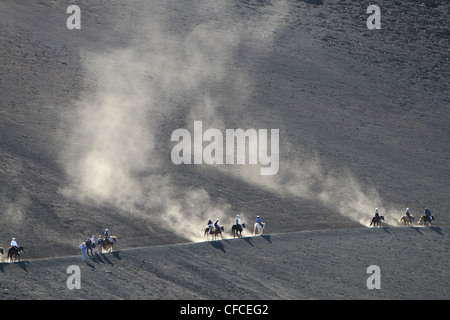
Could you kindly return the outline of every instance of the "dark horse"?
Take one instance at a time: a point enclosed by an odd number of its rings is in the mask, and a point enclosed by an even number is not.
[[[245,223],[242,223],[242,229],[240,225],[236,225],[236,224],[232,226],[231,234],[232,234],[234,238],[237,236],[240,238],[242,238],[242,232],[244,227],[245,229]]]
[[[218,235],[220,235],[223,240],[222,232],[223,234],[224,230],[224,227],[222,226],[219,228],[221,229],[213,228],[211,231],[209,227],[205,228],[204,234],[204,238],[206,236],[212,235],[212,238],[214,235],[214,240],[216,240]],[[207,239],[208,241],[208,236]]]
[[[431,220],[430,221],[430,217],[424,214],[423,216],[422,214],[422,216],[418,222],[418,224],[421,224],[423,221],[424,226],[428,225],[426,224],[428,223],[430,227],[433,220],[434,222],[434,216],[431,216]]]
[[[381,220],[385,221],[384,216],[375,217],[377,216],[373,217],[371,222],[370,225],[371,227],[373,223],[374,225],[375,226],[380,226],[381,228]]]
[[[16,249],[16,247],[11,247],[9,248],[7,257],[11,259],[10,260],[11,262],[16,260],[17,259],[20,263],[20,252],[22,252],[24,251],[23,246],[19,246],[19,250]]]

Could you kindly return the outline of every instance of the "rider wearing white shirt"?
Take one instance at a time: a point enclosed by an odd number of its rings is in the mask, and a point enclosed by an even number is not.
[[[219,219],[216,219],[216,222],[214,223],[214,227],[219,230],[221,230],[220,224],[219,223]]]
[[[237,226],[238,225],[240,228],[240,230],[243,230],[242,224],[240,219],[239,215],[237,215],[235,221]]]
[[[11,247],[17,248],[16,249],[20,255],[19,245],[18,247],[18,245],[15,239],[16,238],[12,238],[11,245],[10,243]]]

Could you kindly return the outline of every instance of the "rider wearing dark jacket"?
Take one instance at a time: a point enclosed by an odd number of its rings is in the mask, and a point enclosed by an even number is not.
[[[432,220],[432,216],[430,210],[427,208],[426,207],[424,212],[425,214],[429,219],[430,221]]]

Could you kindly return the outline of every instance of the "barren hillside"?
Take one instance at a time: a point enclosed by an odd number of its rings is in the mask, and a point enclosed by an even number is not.
[[[144,268],[139,260],[130,260],[136,247],[151,256],[152,251],[192,250],[229,255],[238,243],[254,250],[261,245],[268,261],[279,261],[278,254],[289,260],[289,254],[266,239],[285,241],[302,252],[304,237],[312,236],[319,245],[321,236],[351,238],[359,243],[364,232],[386,236],[412,235],[415,242],[427,234],[442,248],[450,222],[448,197],[450,193],[449,24],[450,3],[443,1],[388,1],[380,5],[381,29],[369,30],[366,24],[370,1],[316,0],[259,0],[207,1],[151,0],[77,1],[82,29],[69,29],[66,23],[73,12],[67,10],[73,3],[65,1],[4,1],[0,2],[0,246],[7,247],[14,236],[25,249],[22,259],[41,259],[14,265],[1,265],[0,278],[19,267],[28,275],[38,272],[40,264],[71,262],[81,242],[109,228],[118,238],[119,253],[108,260],[124,269]],[[204,156],[214,143],[207,133],[239,129],[254,129],[259,135],[257,164],[249,164],[255,146],[248,140],[244,149],[245,164],[237,164],[238,154],[231,164],[194,164],[196,155]],[[237,214],[250,228],[259,214],[267,225],[267,238],[222,241],[211,244],[185,244],[202,241],[207,219],[219,219],[228,233]],[[370,291],[352,293],[345,289],[346,280],[333,292],[301,290],[272,294],[280,285],[271,280],[262,292],[236,295],[243,298],[372,297]],[[424,254],[402,260],[405,265],[428,262],[425,252],[436,258],[437,281],[409,294],[416,298],[428,289],[435,298],[449,295],[441,290],[440,273],[449,257],[444,248],[431,253],[422,248]],[[179,144],[172,134],[182,128],[192,134],[192,164],[174,164],[172,151]],[[434,229],[396,229],[407,207],[418,220],[427,206],[435,217]],[[178,283],[172,291],[145,291],[144,298],[208,298],[202,290]],[[298,265],[307,257],[300,254],[294,264],[277,264],[288,277],[301,268],[307,271],[324,261],[313,255],[314,266]],[[261,145],[261,130],[279,129],[279,143]],[[385,228],[377,231],[367,228],[376,207],[385,218]],[[208,155],[224,161],[230,149],[214,140],[215,150]],[[269,156],[277,174],[261,175],[260,169],[268,166],[261,155]],[[176,267],[169,261],[144,272],[146,276]],[[85,263],[94,273],[109,265],[106,261]],[[382,297],[404,296],[403,288],[398,282],[396,289]],[[9,297],[34,296],[25,286]],[[390,255],[377,246],[383,261],[402,251],[398,247]],[[237,268],[231,264],[219,275],[224,279]],[[263,274],[253,262],[245,272]],[[195,136],[195,122],[202,122],[202,131]],[[358,268],[371,263],[362,259]],[[203,268],[204,264],[185,268]]]
[[[98,299],[102,300],[119,299],[232,300],[352,299],[440,300],[449,298],[449,227],[417,228],[386,228],[379,229],[358,228],[338,230],[308,231],[209,242],[119,250],[112,253],[94,254],[82,262],[80,256],[41,259],[0,265],[1,276],[15,274],[14,280],[2,282],[1,299]],[[368,289],[367,282],[373,272],[367,269],[374,265],[380,268],[380,289]],[[67,282],[74,285],[74,280],[68,278],[74,274],[69,266],[80,266],[80,289],[68,289]],[[179,312],[171,308],[172,315]]]

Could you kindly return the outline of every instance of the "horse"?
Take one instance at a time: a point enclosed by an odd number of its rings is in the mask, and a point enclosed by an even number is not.
[[[400,224],[403,221],[405,225],[406,226],[410,226],[413,220],[414,221],[415,219],[413,215],[410,215],[410,217],[406,216],[408,215],[403,215],[398,221]]]
[[[0,247],[0,254],[3,255],[4,254],[4,250],[3,247]]]
[[[222,234],[224,231],[224,227],[222,226],[219,228],[221,229],[213,228],[211,231],[209,227],[205,228],[204,235],[204,237],[207,236],[207,242],[210,234],[212,237],[213,239],[213,236],[215,241],[217,239],[217,235],[220,235],[223,241],[223,237]]]
[[[381,220],[385,221],[384,216],[378,216],[380,217],[374,216],[376,217],[373,217],[369,226],[372,226],[372,224],[375,226],[380,226],[381,228]]]
[[[245,229],[245,223],[242,223],[242,228],[238,225],[236,224],[232,226],[231,235],[232,233],[233,237],[234,239],[237,235],[239,237],[237,238],[242,238],[242,232],[244,227]]]
[[[431,226],[432,221],[434,221],[434,216],[431,216],[431,220],[430,221],[430,217],[424,214],[420,219],[419,218],[418,224],[421,224],[423,221],[424,226],[426,226],[428,221],[428,225]]]
[[[254,224],[253,235],[262,235],[263,231],[265,227],[265,223],[261,223],[261,224],[257,222],[257,223]]]
[[[106,237],[103,239],[102,248],[103,249],[102,252],[104,251],[111,252],[115,243],[117,242],[117,238],[118,237],[114,236],[109,237],[113,239],[113,241],[111,244],[109,241]]]
[[[10,260],[10,262],[17,260],[20,262],[20,254],[21,250],[22,252],[24,251],[23,246],[19,246],[19,250],[16,249],[16,247],[10,247],[8,250],[7,258],[11,259]]]

